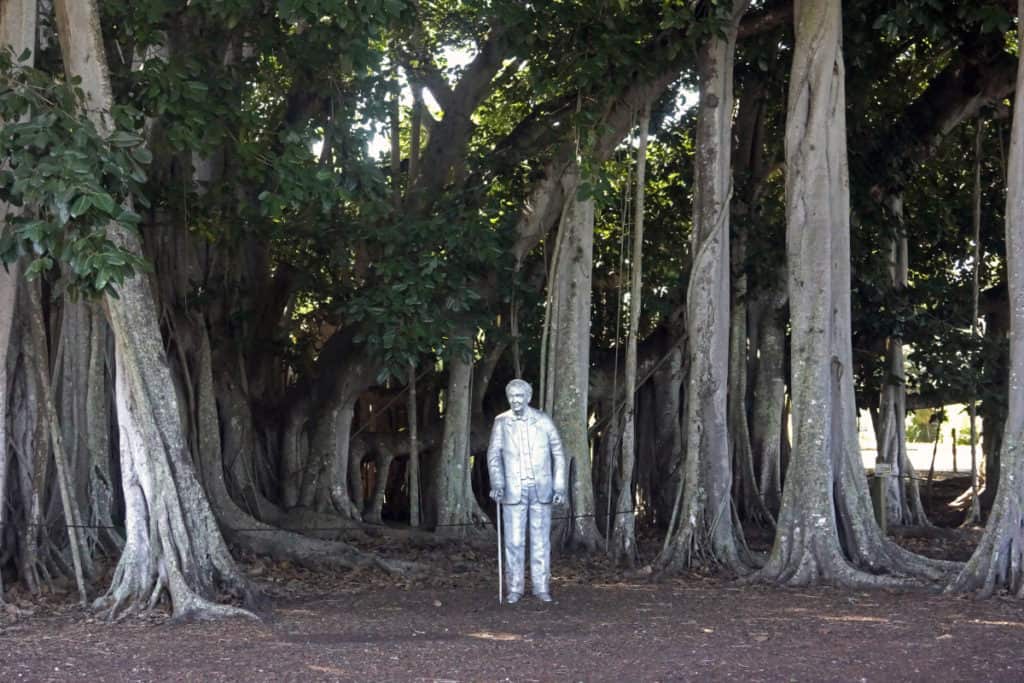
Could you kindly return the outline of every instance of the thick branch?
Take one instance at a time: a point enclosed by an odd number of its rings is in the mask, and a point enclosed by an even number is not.
[[[738,38],[739,40],[764,33],[790,23],[793,16],[793,7],[792,0],[777,0],[756,11],[749,11],[739,25]]]
[[[880,142],[869,158],[867,171],[883,179],[874,187],[880,195],[898,192],[916,166],[933,155],[948,134],[964,120],[975,116],[982,107],[1001,100],[1013,92],[1016,72],[1016,59],[1007,53],[1001,52],[979,62],[972,57],[954,63],[938,74],[916,101],[909,106]]]
[[[422,173],[416,180],[414,204],[424,205],[439,194],[440,190],[456,175],[457,166],[464,157],[473,128],[471,115],[493,88],[493,80],[500,70],[508,50],[507,29],[499,24],[493,28],[473,61],[468,65],[461,78],[449,95],[442,96],[445,101],[439,100],[444,112],[442,120],[435,126],[423,154]]]

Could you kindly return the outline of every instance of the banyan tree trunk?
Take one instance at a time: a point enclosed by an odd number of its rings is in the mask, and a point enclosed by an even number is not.
[[[473,364],[471,359],[456,356],[449,359],[448,366],[449,376],[445,400],[444,428],[440,453],[434,474],[434,486],[436,518],[436,529],[438,533],[461,536],[489,526],[490,521],[480,507],[471,487],[470,449],[471,387]],[[473,338],[467,334],[465,338]]]
[[[665,361],[654,374],[654,402],[655,440],[653,452],[654,479],[651,489],[652,502],[655,513],[655,521],[659,526],[666,527],[672,517],[682,476],[683,444],[683,435],[681,427],[682,409],[682,388],[686,373],[683,349],[677,344],[668,350]]]
[[[292,403],[286,416],[281,443],[282,452],[279,470],[282,484],[284,506],[310,508],[325,512],[333,510],[349,519],[361,519],[361,476],[359,459],[349,457],[356,400],[373,382],[377,369],[362,349],[353,346],[350,335],[336,335],[324,346],[319,363],[323,375],[315,379],[307,389],[308,393]]]
[[[238,433],[247,430],[246,416],[240,414],[242,407],[230,387],[222,386],[218,396],[214,386],[213,362],[209,337],[204,327],[200,327],[200,334],[191,375],[196,382],[193,430],[197,433],[198,460],[201,464],[205,489],[217,518],[226,535],[233,543],[259,554],[319,569],[334,568],[376,567],[391,573],[402,574],[414,573],[420,569],[411,563],[385,560],[362,552],[345,543],[312,538],[272,526],[256,518],[241,508],[230,494],[225,479],[224,458],[238,455],[225,449],[232,443],[236,447],[247,440]],[[264,502],[260,508],[269,513],[273,507]]]
[[[774,515],[779,510],[782,493],[782,449],[786,391],[785,358],[786,339],[784,313],[784,296],[768,296],[763,304],[763,309],[758,317],[758,361],[756,366],[753,396],[753,418],[751,426],[751,437],[755,460],[760,464],[759,475],[760,490],[766,506]]]
[[[563,546],[593,552],[599,548],[600,538],[595,519],[595,501],[592,484],[592,467],[588,430],[588,409],[590,330],[593,255],[594,203],[592,198],[578,199],[579,168],[562,178],[567,199],[559,226],[549,296],[550,316],[548,342],[546,387],[542,393],[551,404],[551,416],[561,437],[570,468],[570,522],[563,528]]]
[[[902,339],[894,336],[886,340],[886,370],[879,402],[878,462],[890,464],[892,475],[886,482],[887,519],[896,524],[913,525],[929,525],[928,520],[922,505],[918,483],[907,453],[907,444],[905,424],[906,414],[906,384],[904,351]],[[908,241],[905,235],[898,235],[890,240],[890,279],[894,291],[899,292],[908,286]],[[903,207],[902,197],[895,195],[889,198],[889,206],[898,228],[902,231]]]
[[[1024,316],[1024,60],[1020,60],[1018,67],[1008,168],[1006,210],[1006,249],[1010,306],[1010,364],[1009,397],[1003,440],[1000,483],[984,533],[973,555],[963,570],[950,585],[949,590],[971,592],[983,597],[991,595],[998,590],[1006,590],[1018,598],[1024,597],[1024,452]],[[1018,0],[1018,16],[1024,16],[1024,0]],[[1018,26],[1020,39],[1024,39],[1024,23]]]
[[[81,537],[81,521],[77,500],[73,493],[67,455],[54,399],[48,361],[48,343],[42,305],[39,281],[28,283],[24,290],[28,293],[27,319],[29,328],[27,357],[36,377],[40,395],[41,416],[47,438],[42,439],[39,444],[42,453],[49,449],[56,467],[57,483],[73,566],[74,575],[82,604],[87,603],[87,594],[84,582],[83,557],[86,553]]]
[[[409,500],[409,510],[410,526],[417,529],[421,524],[421,510],[420,495],[421,491],[420,474],[420,448],[417,392],[417,386],[416,367],[411,365],[409,370],[407,415],[408,419],[408,447],[409,451],[407,471],[407,481]],[[414,133],[418,141],[419,117],[414,117]],[[418,152],[418,142],[413,147]],[[411,170],[410,177],[415,177]]]
[[[9,476],[5,514],[8,525],[5,530],[9,536],[14,533],[18,539],[5,549],[16,548],[12,558],[16,562],[18,575],[32,593],[38,593],[47,575],[40,556],[40,540],[45,538],[41,522],[46,475],[38,473],[40,467],[47,465],[46,453],[39,448],[40,442],[45,441],[37,381],[28,360],[28,331],[24,313],[28,305],[24,287],[19,286],[16,296],[15,310],[20,313],[11,330],[7,367],[10,377],[7,384],[10,425],[8,458]]]
[[[124,488],[126,541],[111,587],[99,604],[110,606],[112,615],[124,605],[131,609],[151,606],[168,593],[175,617],[205,617],[244,613],[239,609],[213,603],[223,590],[248,599],[248,585],[227,549],[189,458],[175,394],[167,389],[173,385],[164,351],[153,292],[144,276],[136,274],[122,282],[117,298],[106,297],[105,308],[115,341],[116,383],[115,391],[120,439],[122,484]],[[54,4],[64,66],[69,78],[77,78],[90,104],[90,114],[100,131],[111,131],[109,113],[113,104],[96,0],[57,0]],[[113,222],[107,229],[108,238],[126,250],[141,256],[142,250],[136,234]]]
[[[823,582],[849,586],[894,584],[909,576],[941,577],[944,567],[904,551],[883,538],[873,518],[858,446],[853,381],[850,304],[849,197],[846,146],[844,77],[841,47],[841,4],[795,0],[796,41],[789,92],[786,135],[787,187],[787,245],[792,338],[792,394],[793,444],[774,544],[766,565],[754,576],[759,580],[795,585]]]
[[[8,529],[7,500],[7,480],[9,471],[7,413],[10,395],[7,369],[8,365],[8,352],[11,346],[11,336],[15,307],[17,300],[17,289],[19,273],[17,266],[13,265],[6,269],[0,268],[0,547],[10,547],[8,538],[13,538]],[[0,605],[3,605],[4,591],[2,573],[2,561],[0,561]],[[0,23],[4,20],[0,14]],[[0,206],[0,210],[7,208]]]
[[[83,554],[85,573],[91,576],[94,571],[92,564],[93,555],[100,550],[112,557],[119,554],[123,541],[114,526],[112,509],[114,504],[114,483],[111,468],[110,409],[111,402],[110,387],[111,372],[108,367],[109,331],[100,309],[94,302],[72,302],[65,299],[61,308],[60,338],[58,344],[57,370],[54,391],[71,476],[73,496],[78,503],[76,507],[77,520],[88,552]]]
[[[774,521],[764,502],[755,470],[747,408],[749,362],[747,354],[748,336],[747,328],[748,310],[747,299],[748,295],[747,278],[743,271],[746,258],[746,228],[737,227],[733,241],[734,251],[731,256],[734,279],[731,290],[728,377],[728,423],[734,471],[737,507],[742,518],[762,524]]]
[[[655,562],[661,572],[672,572],[696,565],[719,565],[741,575],[749,571],[750,559],[734,516],[731,492],[733,472],[728,419],[729,358],[730,256],[729,218],[732,182],[731,167],[734,51],[739,22],[748,2],[735,2],[732,17],[722,36],[711,37],[698,48],[700,95],[698,106],[696,175],[694,205],[693,259],[687,296],[689,376],[687,389],[686,450],[684,481],[678,527]]]
[[[638,558],[636,535],[634,484],[637,438],[636,413],[636,399],[638,331],[641,309],[645,168],[650,110],[650,105],[646,103],[640,117],[640,131],[637,156],[636,194],[631,257],[630,322],[627,344],[624,375],[624,413],[618,483],[618,493],[609,546],[609,556],[617,562],[630,566],[634,565]]]
[[[9,353],[12,349],[12,331],[17,304],[20,272],[17,262],[0,267],[0,548],[11,547],[5,539],[13,539],[13,529],[8,526],[8,509],[7,493],[10,468],[8,423],[7,416],[10,405],[10,396],[8,375]],[[14,55],[22,55],[27,48],[32,52],[27,67],[35,63],[35,44],[37,17],[36,0],[9,0],[0,5],[0,48],[10,48]],[[0,216],[6,216],[15,212],[16,208],[0,201]],[[2,605],[4,593],[2,574],[3,560],[0,556],[0,605]]]

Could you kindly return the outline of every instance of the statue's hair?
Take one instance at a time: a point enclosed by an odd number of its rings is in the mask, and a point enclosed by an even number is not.
[[[520,388],[524,390],[526,394],[527,402],[532,398],[532,388],[529,383],[522,379],[517,378],[511,380],[506,386],[505,390],[506,392],[506,396],[510,393],[513,388]]]

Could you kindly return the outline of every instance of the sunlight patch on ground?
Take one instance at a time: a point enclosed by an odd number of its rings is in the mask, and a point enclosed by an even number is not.
[[[844,615],[842,616],[821,616],[820,618],[827,621],[850,622],[890,623],[889,619],[877,617],[854,615]]]
[[[656,587],[652,585],[644,585],[613,582],[601,582],[589,584],[595,588],[634,591],[648,592],[652,592],[656,590]]]
[[[468,637],[486,640],[503,641],[514,641],[523,640],[521,635],[506,633],[497,633],[483,631],[465,634]]]
[[[976,619],[966,622],[973,624],[995,626],[1003,626],[1019,628],[1024,628],[1024,623],[1020,622],[1005,621],[985,620]]]

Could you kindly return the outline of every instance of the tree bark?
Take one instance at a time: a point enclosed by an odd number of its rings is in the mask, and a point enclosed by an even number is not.
[[[408,406],[407,411],[409,442],[409,451],[407,472],[410,512],[410,526],[417,529],[421,524],[420,495],[421,488],[420,483],[419,430],[416,376],[416,369],[415,365],[410,365],[408,385]],[[414,115],[415,126],[420,124]]]
[[[4,268],[0,268],[0,545],[7,545],[2,541],[8,536],[7,519],[7,478],[9,473],[7,414],[10,394],[7,370],[8,366],[8,353],[11,346],[11,335],[17,296],[19,270],[16,263]],[[4,590],[2,574],[2,563],[0,563],[0,607],[4,600]],[[4,17],[0,14],[0,26],[4,25]],[[6,212],[6,207],[0,205],[0,211]]]
[[[682,388],[687,374],[682,344],[673,344],[666,353],[666,362],[654,373],[654,421],[656,429],[653,453],[654,480],[650,493],[655,514],[655,523],[665,528],[669,523],[677,505],[676,494],[680,487],[683,471],[683,431],[680,425],[683,413]]]
[[[114,528],[114,477],[111,467],[112,450],[110,408],[112,401],[112,370],[110,366],[111,349],[109,329],[101,313],[94,312],[90,315],[91,325],[89,347],[90,351],[86,394],[85,439],[89,467],[88,482],[89,499],[88,511],[90,523],[98,527],[94,538],[112,556],[120,552],[125,541]]]
[[[375,468],[374,487],[372,497],[363,515],[364,520],[373,524],[383,524],[382,514],[391,466],[396,454],[388,447],[378,449],[375,460]]]
[[[12,332],[15,340],[9,348],[17,350],[11,396],[12,430],[10,442],[17,457],[20,491],[24,517],[19,533],[20,554],[16,557],[19,567],[19,574],[31,593],[36,594],[41,590],[45,574],[40,542],[45,540],[43,521],[49,458],[48,441],[41,390],[38,384],[38,373],[33,371],[33,364],[29,357],[33,352],[31,327],[26,312],[31,305],[25,286],[18,286],[16,310],[20,311],[19,324]]]
[[[980,289],[979,281],[981,266],[981,204],[982,196],[981,177],[982,121],[979,115],[976,123],[975,146],[975,173],[973,215],[973,230],[972,305],[971,336],[976,345],[980,338],[979,321],[979,311]],[[963,525],[967,526],[979,523],[981,519],[977,449],[978,436],[977,431],[977,381],[972,379],[969,403],[971,471],[971,495],[968,509]]]
[[[850,302],[849,191],[846,148],[844,70],[841,49],[841,2],[823,3],[795,0],[795,45],[787,111],[786,162],[787,243],[792,339],[792,394],[793,444],[774,545],[766,565],[753,577],[758,580],[795,585],[822,582],[848,586],[872,586],[902,583],[900,578],[878,574],[942,576],[942,568],[899,549],[881,535],[872,515],[858,444],[853,384]]]
[[[748,385],[748,289],[745,268],[747,240],[746,228],[737,226],[731,247],[732,279],[733,285],[730,292],[730,302],[727,417],[735,484],[738,513],[744,519],[761,524],[772,524],[774,521],[764,502],[755,470],[747,407]]]
[[[886,482],[887,519],[891,524],[925,526],[930,524],[924,511],[914,471],[908,456],[905,424],[906,416],[906,382],[903,340],[894,336],[886,340],[886,370],[879,402],[878,456],[877,461],[890,465],[892,474]],[[888,205],[895,222],[894,230],[898,233],[889,240],[890,258],[890,281],[894,292],[898,293],[908,287],[909,247],[903,224],[903,207],[902,196],[895,194],[889,197]]]
[[[356,402],[361,394],[373,383],[377,368],[363,349],[353,343],[351,333],[335,333],[325,345],[317,361],[320,375],[310,385],[296,388],[296,392],[309,392],[292,404],[285,436],[287,472],[301,472],[298,505],[325,511],[332,507],[341,514],[352,519],[361,519],[361,510],[354,500],[357,490],[361,499],[361,476],[358,462],[350,457],[352,427]],[[286,485],[285,491],[290,498],[294,493],[295,481]],[[303,452],[308,435],[308,455]]]
[[[401,126],[400,93],[395,91],[389,103],[390,131],[390,165],[393,203],[396,208],[400,207],[402,200],[401,175],[401,151],[400,136]]]
[[[231,404],[243,402],[230,398],[238,390],[227,381],[219,382],[220,397],[214,389],[213,362],[208,332],[202,326],[192,375],[197,379],[194,431],[198,434],[198,460],[201,464],[205,489],[218,520],[231,542],[259,554],[282,560],[288,560],[315,569],[349,569],[363,567],[375,567],[394,574],[418,573],[422,568],[407,562],[385,560],[363,553],[344,542],[312,538],[267,524],[243,510],[231,497],[225,479],[224,458],[238,456],[228,450],[228,438],[240,444],[243,440],[231,435],[243,428],[237,423],[245,418],[237,414]],[[227,437],[222,441],[221,432]]]
[[[624,374],[624,415],[621,448],[618,470],[618,496],[614,510],[609,555],[616,562],[633,568],[638,558],[634,503],[634,482],[637,438],[636,417],[637,352],[640,316],[642,307],[642,293],[643,271],[642,267],[645,171],[650,113],[650,105],[646,103],[639,117],[639,136],[636,167],[636,188],[634,208],[633,243],[631,252],[630,323],[628,332]]]
[[[120,552],[123,541],[115,529],[112,510],[114,503],[113,476],[111,471],[110,406],[110,376],[107,370],[109,331],[99,306],[93,302],[64,300],[60,302],[60,333],[55,362],[53,395],[56,403],[68,462],[73,496],[77,502],[75,523],[81,525],[81,535],[88,552],[83,553],[83,565],[86,576],[94,576],[93,555],[99,550],[113,557]]]
[[[588,411],[590,328],[593,257],[594,201],[589,197],[581,199],[576,195],[580,180],[580,169],[575,166],[562,180],[566,203],[560,223],[550,283],[549,304],[552,315],[549,324],[546,385],[542,393],[550,404],[552,418],[561,437],[568,460],[571,486],[569,501],[571,523],[563,525],[562,543],[564,547],[592,552],[599,548],[601,539],[596,524],[589,436]]]
[[[350,451],[352,428],[356,397],[346,397],[334,415],[334,419],[326,418],[334,423],[323,432],[328,436],[322,441],[315,436],[311,443],[311,455],[315,456],[319,452],[316,446],[321,443],[325,446],[324,454],[330,464],[330,497],[335,510],[342,514],[354,519],[362,519],[361,500],[362,484],[360,462],[351,459]],[[353,492],[357,492],[358,504],[356,501]],[[322,426],[317,429],[317,434],[321,433]],[[351,476],[354,470],[358,476]]]
[[[8,453],[7,411],[10,403],[9,398],[7,369],[13,323],[17,305],[20,270],[16,262],[0,268],[0,546],[4,545],[2,540],[7,534],[7,478],[10,467]],[[36,0],[8,0],[0,4],[0,47],[9,47],[17,58],[27,49],[32,52],[26,65],[31,66],[35,64],[37,11]],[[15,209],[0,201],[0,216],[6,216]],[[4,590],[2,576],[0,574],[0,605],[4,605]]]
[[[732,241],[731,245],[732,279],[730,310],[730,342],[728,416],[737,484],[734,491],[741,517],[760,523],[774,523],[773,511],[768,508],[765,493],[761,488],[765,467],[759,451],[755,447],[752,419],[756,416],[758,396],[750,385],[756,384],[762,332],[761,318],[767,313],[768,297],[756,295],[759,271],[752,268],[748,256],[752,236],[759,239],[760,245],[767,242],[764,235],[768,231],[762,216],[761,197],[766,177],[764,134],[767,111],[767,81],[771,75],[754,70],[747,72],[739,94],[735,130],[736,147],[733,156],[733,176],[736,189],[732,204]],[[759,464],[762,470],[760,478],[756,470]]]
[[[173,385],[161,339],[153,294],[145,277],[137,273],[123,282],[116,298],[107,297],[104,303],[115,341],[117,415],[120,431],[122,481],[125,499],[127,540],[108,593],[96,603],[110,607],[112,616],[124,605],[130,610],[154,605],[165,592],[169,594],[175,618],[249,614],[243,610],[213,603],[221,588],[246,599],[250,597],[248,586],[227,549],[196,476],[188,454],[175,394],[166,390]],[[112,131],[109,115],[113,103],[96,0],[55,0],[55,10],[63,60],[69,78],[79,78],[91,116],[100,131]],[[143,252],[137,236],[114,222],[107,227],[108,238],[140,257]]]
[[[34,370],[41,398],[40,402],[42,417],[49,439],[43,439],[38,446],[43,449],[50,448],[56,468],[57,482],[72,559],[74,576],[79,593],[80,601],[83,606],[87,603],[87,593],[84,582],[83,557],[86,553],[81,538],[81,522],[77,500],[72,492],[68,461],[53,393],[47,354],[48,347],[40,291],[40,284],[37,280],[26,287],[29,304],[28,308],[29,344],[28,359]]]
[[[755,460],[760,463],[760,491],[769,511],[776,515],[781,503],[782,487],[782,465],[781,461],[786,392],[785,353],[786,338],[784,314],[786,298],[783,284],[780,291],[772,290],[760,304],[762,309],[758,317],[758,361],[756,366],[753,402],[754,410],[751,432]]]
[[[1008,161],[1006,215],[1006,250],[1011,320],[1009,400],[1004,430],[1001,463],[1002,476],[984,533],[973,555],[961,572],[951,583],[948,590],[974,593],[981,597],[990,596],[998,590],[1007,590],[1019,598],[1024,597],[1024,458],[1021,453],[1024,448],[1024,217],[1024,91],[1024,60],[1019,60],[1014,101],[1011,143]],[[1024,0],[1018,0],[1018,16],[1024,16]],[[1024,39],[1024,23],[1018,26],[1019,39]]]
[[[471,530],[484,528],[489,525],[489,520],[479,505],[471,487],[470,444],[470,428],[473,363],[472,359],[453,356],[448,361],[449,378],[444,401],[444,428],[440,453],[435,473],[436,532],[447,535],[462,536],[469,534]],[[472,335],[463,329],[464,337],[471,339]]]
[[[412,83],[413,96],[414,100],[411,113],[410,148],[407,187],[413,187],[419,174],[419,160],[421,149],[421,132],[424,110],[424,105],[422,95],[422,87]]]
[[[733,63],[739,22],[749,3],[744,1],[734,2],[732,16],[721,37],[710,38],[698,48],[697,65],[700,78],[696,148],[696,171],[693,216],[693,261],[687,293],[687,317],[689,369],[687,388],[686,451],[684,481],[678,529],[655,562],[661,572],[674,572],[696,565],[718,565],[742,575],[749,571],[750,559],[734,519],[731,491],[733,480],[727,399],[729,380],[730,265],[729,230],[730,204],[733,186],[731,164],[733,96]]]

